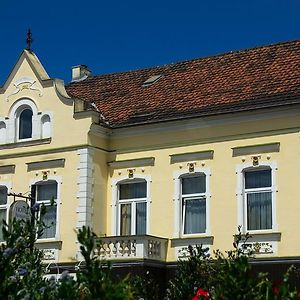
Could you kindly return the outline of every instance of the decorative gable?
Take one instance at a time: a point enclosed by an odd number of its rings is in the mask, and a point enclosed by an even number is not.
[[[73,102],[65,91],[63,82],[55,79],[51,79],[45,70],[37,57],[32,51],[24,50],[21,55],[4,85],[0,90],[0,99],[1,103],[0,118],[0,144],[10,144],[27,142],[38,141],[49,139],[53,136],[53,123],[55,115],[54,110],[62,110],[56,106],[63,104],[68,109],[70,114],[73,115]]]

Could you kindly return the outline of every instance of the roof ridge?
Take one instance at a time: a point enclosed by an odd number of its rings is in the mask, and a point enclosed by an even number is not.
[[[147,71],[163,69],[167,67],[169,67],[182,64],[198,61],[225,56],[230,55],[234,55],[240,53],[245,53],[251,51],[258,50],[256,49],[270,48],[276,46],[282,46],[288,44],[292,44],[296,42],[300,43],[300,39],[293,39],[295,40],[284,41],[271,44],[267,44],[254,47],[244,48],[238,50],[228,51],[226,52],[213,55],[194,58],[192,59],[188,59],[180,61],[156,66],[137,69],[124,71],[107,73],[94,75],[89,79],[93,79],[107,77],[114,75],[119,75],[133,73],[139,73],[143,71],[147,72]],[[67,85],[73,84],[75,83],[71,82]]]

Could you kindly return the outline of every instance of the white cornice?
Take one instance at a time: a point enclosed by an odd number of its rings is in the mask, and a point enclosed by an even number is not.
[[[111,129],[111,139],[115,139],[148,134],[177,131],[184,129],[196,129],[235,124],[243,123],[249,121],[260,121],[272,119],[280,117],[293,116],[300,115],[300,105],[295,105],[292,107],[281,107],[261,109],[253,111],[228,113],[219,115],[199,117],[198,118],[182,119],[174,121],[163,122],[152,124],[148,124],[119,128]]]
[[[90,133],[96,136],[100,137],[104,137],[106,138],[111,136],[113,132],[113,130],[102,126],[97,124],[91,124],[89,133]],[[95,114],[96,112],[99,117],[99,113],[94,111]]]

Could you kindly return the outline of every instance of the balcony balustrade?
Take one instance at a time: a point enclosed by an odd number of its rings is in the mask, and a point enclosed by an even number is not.
[[[167,245],[168,239],[147,235],[142,235],[140,236],[117,236],[101,237],[96,239],[94,251],[94,255],[100,259],[113,260],[121,260],[144,259],[149,259],[161,261],[165,261],[166,259]]]

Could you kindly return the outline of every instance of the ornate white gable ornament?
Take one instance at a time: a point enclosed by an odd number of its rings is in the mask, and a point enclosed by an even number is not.
[[[9,97],[10,97],[17,94],[21,91],[26,89],[29,90],[37,91],[40,98],[42,96],[42,92],[41,89],[40,89],[35,86],[36,80],[33,79],[29,77],[22,77],[15,82],[14,85],[16,89],[15,91],[7,96],[6,100],[9,101]]]

